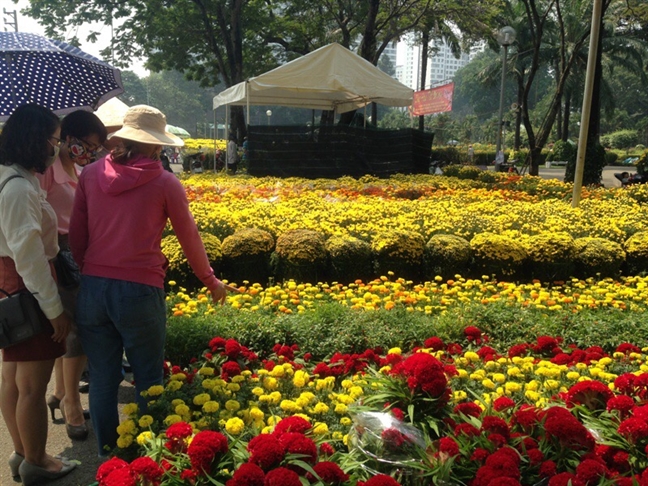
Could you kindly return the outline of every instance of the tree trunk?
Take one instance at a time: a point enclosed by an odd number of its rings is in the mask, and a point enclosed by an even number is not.
[[[429,31],[426,27],[422,33],[421,50],[421,61],[420,66],[421,70],[420,77],[419,90],[424,90],[426,85],[427,64],[428,60],[429,34]],[[424,115],[419,115],[419,130],[424,131]]]
[[[563,116],[562,127],[562,131],[560,134],[560,139],[564,142],[568,141],[569,135],[570,114],[571,108],[571,102],[572,96],[571,92],[566,93],[565,100],[565,104]]]
[[[517,99],[517,107],[515,117],[515,128],[514,149],[517,153],[521,146],[521,135],[522,113],[523,93],[523,89],[520,89],[520,86],[518,82]]]

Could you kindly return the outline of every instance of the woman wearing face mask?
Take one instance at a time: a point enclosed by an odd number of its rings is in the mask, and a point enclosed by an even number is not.
[[[60,251],[57,257],[60,261],[75,265],[69,253],[68,237],[69,225],[77,183],[82,167],[94,161],[107,136],[106,129],[101,121],[95,114],[85,111],[76,111],[65,116],[61,124],[60,137],[62,141],[58,158],[42,175],[38,175],[41,187],[48,193],[46,197],[56,213],[58,221],[58,239]],[[65,310],[72,319],[73,325],[66,341],[66,354],[55,362],[55,388],[47,402],[53,421],[55,417],[55,410],[60,409],[66,428],[67,435],[73,440],[86,440],[88,431],[79,393],[78,385],[86,364],[86,358],[77,335],[74,323],[74,315],[78,286],[61,285],[64,279],[59,274],[59,291]]]
[[[184,141],[165,131],[166,117],[157,109],[143,104],[129,108],[125,115],[122,128],[110,135],[122,139],[122,144],[105,158],[86,167],[81,174],[75,197],[70,227],[70,247],[82,273],[76,316],[79,336],[87,354],[90,374],[90,412],[100,455],[105,455],[116,446],[118,435],[118,389],[122,379],[122,358],[124,351],[133,371],[138,404],[143,414],[148,400],[139,393],[162,383],[165,333],[167,313],[164,290],[165,271],[168,263],[161,250],[162,234],[169,220],[195,274],[209,290],[214,301],[224,303],[227,290],[237,291],[216,278],[210,264],[189,207],[185,191],[178,178],[163,169],[159,157],[163,146],[182,146]]]
[[[59,119],[49,110],[34,104],[18,107],[6,123],[0,136],[0,185],[4,183],[0,196],[0,288],[10,293],[26,288],[33,293],[51,325],[44,331],[28,340],[2,350],[2,381],[0,385],[0,408],[14,447],[9,463],[13,478],[27,486],[64,476],[74,468],[75,464],[54,457],[46,453],[48,421],[45,394],[55,360],[65,353],[65,339],[70,329],[70,319],[64,312],[50,263],[58,252],[56,215],[42,193],[35,174],[44,172],[57,158],[60,142]]]

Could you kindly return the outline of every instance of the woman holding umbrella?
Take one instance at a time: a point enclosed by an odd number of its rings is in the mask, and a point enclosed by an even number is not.
[[[56,358],[64,354],[66,337],[70,327],[69,317],[64,313],[49,261],[55,257],[58,250],[56,215],[41,193],[36,173],[41,173],[54,162],[58,154],[60,142],[59,120],[50,110],[33,104],[18,107],[7,121],[0,136],[0,184],[4,184],[0,196],[0,287],[10,293],[26,288],[35,295],[41,308],[51,325],[42,332],[23,342],[3,349],[2,380],[0,387],[0,409],[13,443],[14,451],[8,460],[13,478],[27,486],[64,476],[74,469],[75,464],[54,457],[46,453],[47,433],[47,413],[45,394]]]
[[[101,455],[105,455],[116,446],[118,435],[118,389],[122,379],[122,357],[125,352],[134,376],[138,404],[141,411],[146,410],[147,399],[140,393],[162,383],[166,318],[164,283],[167,261],[160,249],[162,235],[168,219],[195,273],[209,290],[214,301],[224,303],[227,291],[237,291],[215,277],[189,208],[184,189],[177,177],[163,169],[159,157],[163,146],[183,146],[182,140],[166,131],[166,117],[157,109],[144,105],[130,107],[125,116],[122,128],[110,135],[122,139],[122,144],[105,158],[86,167],[80,177],[75,198],[69,233],[70,247],[82,273],[76,316],[79,335],[88,359],[90,374],[90,412]]]

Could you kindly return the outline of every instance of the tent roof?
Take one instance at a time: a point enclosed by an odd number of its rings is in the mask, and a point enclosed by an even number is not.
[[[413,90],[394,79],[366,60],[339,44],[332,43],[261,75],[235,85],[222,92],[213,99],[214,109],[224,105],[246,105],[246,85],[250,105],[273,105],[313,109],[332,110],[340,113],[363,107],[371,102],[389,106],[408,106],[412,104]]]

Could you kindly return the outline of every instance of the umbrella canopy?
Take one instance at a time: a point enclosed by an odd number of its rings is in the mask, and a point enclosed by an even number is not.
[[[188,138],[191,136],[189,132],[182,128],[171,125],[167,125],[165,130],[181,138]]]
[[[59,114],[65,114],[78,109],[93,110],[109,99],[124,92],[119,70],[67,43],[42,37],[34,34],[17,32],[0,32],[0,120],[6,120],[16,107],[29,103],[35,103],[48,108]]]

